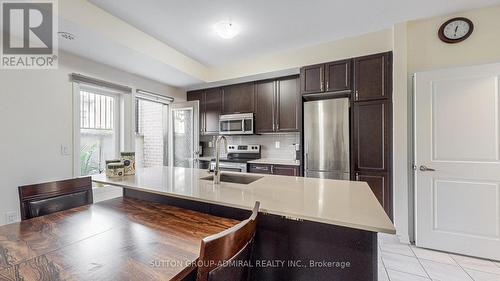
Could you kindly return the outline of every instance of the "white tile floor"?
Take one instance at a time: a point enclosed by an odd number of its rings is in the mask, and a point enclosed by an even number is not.
[[[379,281],[428,281],[432,280],[437,281],[500,281],[500,262],[479,259],[452,254],[424,249],[400,243],[396,237],[392,235],[379,234]]]

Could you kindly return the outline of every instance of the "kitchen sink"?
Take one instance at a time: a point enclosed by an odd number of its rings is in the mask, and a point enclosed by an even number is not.
[[[225,173],[221,174],[220,181],[223,182],[241,184],[249,184],[254,182],[264,177],[260,176],[254,176],[244,175],[246,176],[241,175],[229,174],[223,174]],[[201,180],[206,180],[213,181],[214,175],[209,175],[211,176],[202,177]]]

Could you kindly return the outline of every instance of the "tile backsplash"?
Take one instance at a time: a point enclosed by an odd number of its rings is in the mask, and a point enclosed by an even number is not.
[[[295,149],[294,144],[300,143],[300,133],[288,133],[286,134],[268,134],[244,136],[226,136],[229,144],[233,144],[237,145],[242,144],[261,144],[261,158],[282,159],[290,160],[295,159]],[[209,148],[209,142],[213,142],[214,147],[215,145],[216,136],[200,136],[200,141],[203,142],[203,156],[214,156],[215,152],[215,147]],[[222,148],[221,150],[223,158],[225,155],[224,150]],[[276,142],[279,142],[279,148],[276,148]]]

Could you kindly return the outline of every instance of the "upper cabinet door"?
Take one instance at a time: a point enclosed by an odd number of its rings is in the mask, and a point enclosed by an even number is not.
[[[339,61],[326,64],[325,69],[325,77],[326,83],[325,87],[327,92],[349,91],[352,90],[351,74],[351,70],[352,60],[342,60],[344,61]]]
[[[205,94],[204,90],[197,90],[199,91],[195,91],[189,92],[187,94],[187,101],[193,101],[198,100],[199,102],[199,129],[202,134],[205,132],[204,120],[205,116],[205,102],[204,98]]]
[[[355,90],[353,100],[358,101],[380,99],[385,99],[390,97],[390,94],[392,85],[389,83],[391,75],[390,60],[392,59],[390,53],[382,53],[384,54],[379,54],[362,57],[354,59],[354,70]]]
[[[388,100],[378,100],[374,101],[357,102],[353,104],[353,153],[354,171],[369,171],[388,172],[390,149],[391,145],[390,134],[391,127],[390,120],[390,104]]]
[[[301,76],[301,91],[300,89],[301,94],[308,94],[315,93],[324,92],[325,88],[324,87],[324,70],[325,64],[319,64],[317,65],[308,66],[301,68],[300,78]]]
[[[255,128],[257,133],[269,133],[275,131],[275,97],[276,83],[273,81],[265,81],[256,83],[256,100],[255,123]]]
[[[299,89],[300,85],[299,78],[295,76],[277,80],[277,87],[278,89],[277,94],[276,131],[282,132],[297,131],[299,130],[299,121],[300,119],[299,112],[301,104],[301,98]]]
[[[223,105],[223,114],[240,113],[247,113],[254,112],[255,108],[254,102],[255,100],[255,86],[253,82],[247,83],[228,86],[223,88],[223,99],[222,97]]]
[[[219,134],[219,115],[221,114],[222,98],[221,88],[213,88],[206,90],[205,95],[205,106],[204,129],[205,127],[204,133],[209,134]]]

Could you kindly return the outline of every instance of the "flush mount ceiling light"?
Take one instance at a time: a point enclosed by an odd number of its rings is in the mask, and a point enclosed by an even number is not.
[[[74,34],[67,32],[58,32],[58,35],[67,40],[70,40],[71,41],[76,39],[76,36]]]
[[[226,39],[230,39],[234,37],[238,34],[240,30],[238,26],[233,22],[227,21],[223,21],[216,24],[215,24],[214,28],[217,34],[222,38]]]

